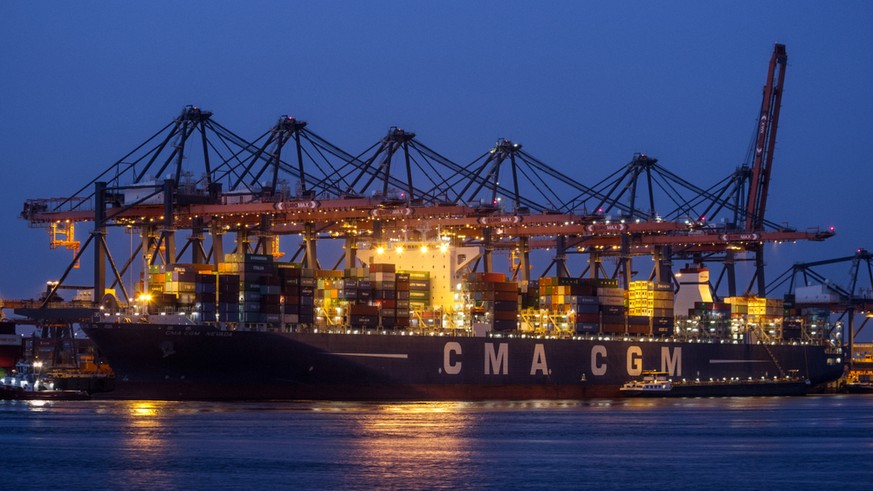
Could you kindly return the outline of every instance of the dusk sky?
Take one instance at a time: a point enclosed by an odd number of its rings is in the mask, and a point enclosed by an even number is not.
[[[522,143],[527,152],[585,184],[594,184],[631,160],[635,152],[648,153],[673,172],[704,188],[723,178],[744,161],[760,106],[762,88],[774,43],[785,43],[789,61],[767,213],[768,219],[801,229],[836,226],[837,236],[823,243],[783,244],[767,249],[768,274],[772,278],[794,263],[851,255],[859,247],[872,249],[871,208],[873,101],[869,89],[873,75],[873,5],[868,2],[596,2],[95,2],[6,2],[0,3],[0,162],[3,169],[0,222],[4,236],[0,253],[0,298],[30,298],[62,273],[72,257],[68,251],[49,249],[48,233],[18,218],[25,199],[68,196],[176,117],[189,103],[214,112],[214,120],[251,140],[261,135],[284,113],[309,121],[309,129],[353,154],[363,151],[396,125],[415,132],[420,141],[458,163],[469,163],[503,137]],[[834,268],[833,281],[848,283],[849,264]],[[84,223],[76,235],[84,242],[91,227]]]

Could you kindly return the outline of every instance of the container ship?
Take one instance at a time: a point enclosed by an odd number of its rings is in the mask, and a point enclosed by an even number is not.
[[[842,341],[822,326],[830,313],[807,309],[788,298],[768,298],[763,269],[765,244],[828,239],[834,230],[795,229],[765,218],[787,56],[784,44],[776,44],[771,57],[750,160],[713,186],[695,186],[642,153],[591,188],[531,155],[521,144],[503,138],[470,163],[458,164],[420,142],[415,133],[395,127],[364,152],[348,152],[311,131],[307,122],[285,114],[257,140],[248,141],[214,120],[212,112],[192,106],[70,197],[26,200],[21,215],[31,226],[47,228],[51,247],[73,251],[75,257],[53,288],[68,284],[81,260],[91,256],[90,307],[103,309],[82,326],[114,369],[117,384],[110,397],[185,399],[513,399],[618,396],[620,387],[646,370],[664,371],[672,377],[766,379],[794,372],[820,386],[843,373]],[[755,296],[741,296],[735,267],[740,261],[752,266]],[[322,267],[318,252],[324,240],[343,254],[333,267]],[[128,233],[122,249],[130,256],[112,257],[112,228]],[[300,237],[291,261],[283,261],[280,237]],[[552,259],[544,274],[533,278],[531,268],[546,250]],[[707,263],[721,265],[724,284],[709,285]],[[84,244],[75,239],[76,225],[94,223]],[[568,254],[586,255],[579,271],[570,272]],[[36,308],[32,313],[54,323],[61,314]],[[502,254],[511,255],[504,273],[493,262]],[[652,273],[640,273],[635,257],[645,257]],[[225,241],[233,236],[233,250],[225,255]],[[723,298],[713,297],[710,290],[728,292]],[[688,266],[674,272],[679,260]]]
[[[472,248],[433,247],[425,252],[399,246],[390,251],[361,251],[362,259],[387,262],[369,262],[367,267],[324,272],[274,260],[271,255],[229,254],[215,271],[210,265],[177,265],[171,268],[153,267],[148,277],[150,300],[137,312],[107,314],[83,327],[116,372],[116,390],[99,396],[110,398],[237,400],[275,399],[394,400],[569,399],[622,396],[621,386],[648,370],[662,371],[677,379],[776,379],[793,372],[816,386],[835,380],[844,373],[840,349],[784,323],[785,301],[734,296],[724,302],[700,301],[698,284],[706,268],[685,268],[685,287],[676,296],[671,285],[645,281],[633,282],[626,291],[609,279],[543,277],[524,286],[500,273],[464,273],[462,267]],[[680,317],[673,310],[691,294],[691,308]]]

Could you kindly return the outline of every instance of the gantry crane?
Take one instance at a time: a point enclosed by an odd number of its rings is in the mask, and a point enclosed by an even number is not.
[[[787,284],[789,294],[794,295],[799,287],[815,285],[821,285],[831,294],[832,298],[817,300],[814,304],[819,307],[841,315],[839,320],[845,320],[847,334],[844,338],[848,344],[848,351],[852,353],[855,339],[873,315],[873,254],[860,247],[853,255],[811,262],[797,263],[777,277],[767,288],[773,288]],[[826,266],[850,263],[848,286],[830,280],[818,270]],[[855,314],[865,315],[861,325],[855,328]],[[852,369],[850,356],[849,368]]]
[[[108,273],[121,292],[122,302],[131,301],[121,278],[143,258],[144,265],[179,263],[188,252],[192,263],[218,263],[224,257],[223,236],[234,233],[236,252],[281,253],[275,237],[297,233],[303,237],[298,253],[307,267],[319,267],[316,243],[324,239],[343,239],[346,267],[353,266],[358,243],[378,244],[413,232],[422,240],[444,237],[459,245],[481,245],[484,271],[492,270],[491,252],[498,249],[514,249],[520,256],[520,280],[529,280],[529,250],[553,247],[556,276],[571,275],[565,255],[573,251],[589,254],[589,267],[581,274],[601,275],[595,264],[604,256],[617,256],[619,268],[613,273],[626,287],[632,275],[631,258],[644,254],[657,260],[651,277],[670,281],[672,257],[733,256],[737,251],[761,254],[761,245],[774,240],[823,240],[834,231],[775,229],[763,218],[785,61],[784,46],[777,44],[765,93],[766,150],[748,174],[753,183],[747,199],[757,205],[745,210],[736,199],[738,186],[699,188],[664,168],[654,157],[638,153],[628,165],[595,186],[588,186],[533,157],[520,144],[503,138],[469,165],[459,165],[419,141],[415,133],[395,127],[366,151],[353,155],[312,132],[307,122],[285,115],[258,139],[249,142],[215,121],[211,112],[188,105],[177,118],[67,199],[28,200],[21,215],[33,225],[94,222],[94,229],[75,254],[75,264],[90,246],[93,250],[93,301],[101,303]],[[109,251],[108,230],[115,227],[138,231],[141,240],[135,251],[119,268]],[[656,190],[667,192],[672,208],[659,212]],[[189,233],[184,246],[177,253],[176,234],[186,229]],[[729,225],[711,225],[721,213],[729,215]],[[781,64],[777,83],[773,84],[774,63]],[[150,176],[169,172],[169,177],[160,181]],[[59,280],[62,284],[73,269],[72,264]],[[642,201],[636,195],[643,189],[649,193]],[[199,135],[199,145],[191,144],[193,135]],[[282,151],[287,144],[293,144],[293,151]]]

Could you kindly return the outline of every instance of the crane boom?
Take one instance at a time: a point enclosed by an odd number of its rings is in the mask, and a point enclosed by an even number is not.
[[[770,62],[766,83],[763,90],[762,106],[757,128],[754,162],[751,172],[751,179],[746,217],[746,230],[753,231],[763,230],[766,204],[774,150],[776,138],[787,59],[786,45],[776,43]]]

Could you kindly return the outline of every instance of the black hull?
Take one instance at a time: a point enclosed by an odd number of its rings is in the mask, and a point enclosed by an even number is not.
[[[845,391],[850,394],[873,394],[873,384],[860,383],[851,383],[844,386]]]
[[[619,388],[644,370],[664,370],[676,378],[755,378],[779,376],[781,370],[795,370],[816,385],[840,378],[844,367],[821,346],[775,345],[768,350],[760,345],[658,341],[651,339],[553,339],[434,336],[408,336],[397,334],[334,334],[222,331],[206,326],[176,326],[124,324],[96,324],[84,329],[108,360],[116,375],[115,390],[94,397],[126,399],[202,400],[472,400],[578,399],[600,397],[622,397]]]

